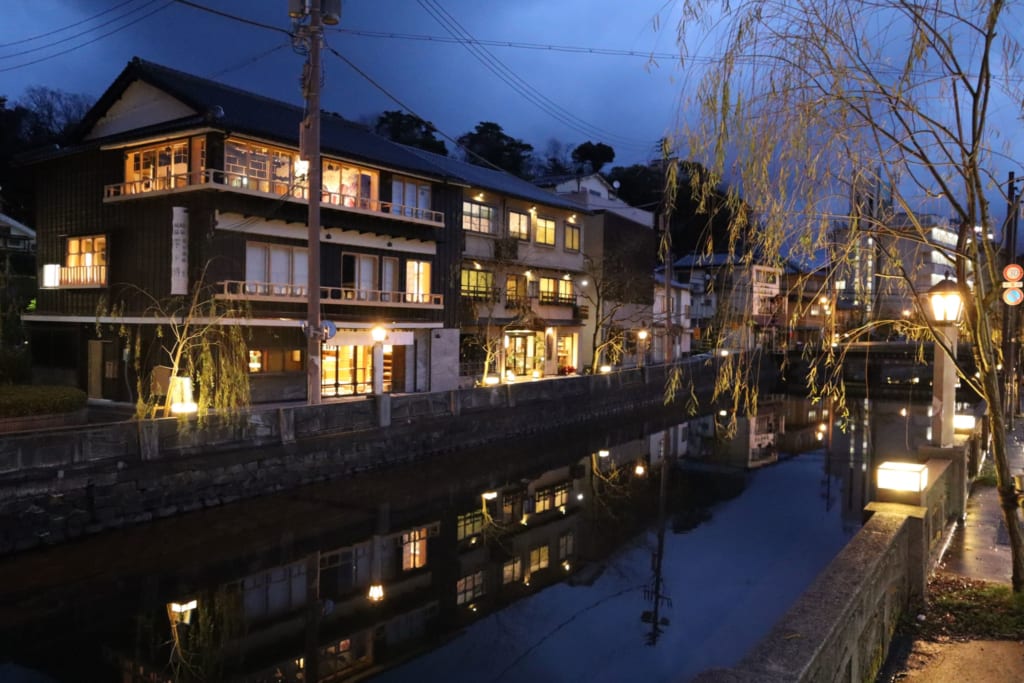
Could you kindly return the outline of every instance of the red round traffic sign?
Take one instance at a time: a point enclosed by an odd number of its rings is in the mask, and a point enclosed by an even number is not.
[[[1003,270],[1003,276],[1006,281],[1020,281],[1024,275],[1024,268],[1018,264],[1012,263],[1005,266]]]

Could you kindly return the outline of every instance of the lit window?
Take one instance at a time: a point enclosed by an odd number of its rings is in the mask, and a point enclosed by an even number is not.
[[[478,534],[482,532],[484,523],[484,517],[482,511],[478,510],[470,513],[459,515],[457,519],[457,540],[462,540]]]
[[[431,285],[430,281],[431,277],[431,263],[428,261],[417,261],[411,260],[406,262],[406,291],[410,301],[422,303],[430,302]]]
[[[522,579],[522,565],[521,558],[517,557],[505,562],[503,566],[503,584],[507,584],[519,581]]]
[[[549,549],[546,544],[530,550],[530,572],[531,574],[541,569],[547,568],[549,565]]]
[[[60,286],[78,286],[85,287],[105,285],[107,276],[106,236],[91,236],[68,238],[66,242],[65,265],[60,270]]]
[[[580,249],[580,240],[581,232],[579,224],[566,223],[564,233],[564,250],[567,251],[578,252]]]
[[[461,578],[457,582],[456,588],[457,598],[457,604],[461,605],[469,602],[483,594],[483,571],[479,571]]]
[[[535,491],[535,498],[534,513],[540,513],[552,509],[552,489],[548,488],[546,488]]]
[[[424,567],[427,561],[427,528],[423,528],[402,534],[403,556],[403,570],[407,571]]]
[[[556,225],[554,220],[549,218],[536,218],[535,239],[536,243],[545,245],[554,246],[555,242],[555,229]]]
[[[520,240],[529,241],[530,237],[529,218],[529,214],[515,211],[510,211],[509,216],[509,236]]]
[[[464,298],[476,300],[488,301],[492,299],[494,295],[494,273],[489,271],[464,268],[461,272],[461,294]]]
[[[248,355],[248,368],[250,373],[266,373],[297,372],[303,370],[302,349],[289,349],[277,348],[275,349],[250,349]]]
[[[486,205],[473,202],[463,201],[463,217],[462,222],[464,230],[469,231],[488,234],[494,234],[494,209]]]
[[[557,507],[567,504],[568,498],[569,487],[567,483],[563,483],[556,486],[554,490],[554,506]]]
[[[541,304],[553,304],[558,302],[558,281],[553,278],[545,277],[539,278],[539,299]]]

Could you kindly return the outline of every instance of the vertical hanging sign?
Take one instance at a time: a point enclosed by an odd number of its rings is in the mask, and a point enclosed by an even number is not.
[[[184,207],[172,207],[171,280],[171,295],[183,295],[188,294],[188,240],[189,224],[188,209]]]

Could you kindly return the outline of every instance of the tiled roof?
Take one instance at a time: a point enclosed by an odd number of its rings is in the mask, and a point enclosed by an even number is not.
[[[83,122],[83,131],[91,126],[122,94],[131,83],[138,79],[166,92],[198,112],[212,125],[236,132],[261,137],[297,146],[299,125],[304,113],[301,107],[153,63],[136,57],[127,66],[100,99]],[[555,196],[511,174],[478,166],[396,143],[336,114],[324,112],[321,117],[321,148],[323,152],[392,169],[477,187],[568,210],[586,212],[586,208],[576,202]]]
[[[443,171],[447,175],[460,179],[473,187],[488,189],[532,202],[579,212],[587,212],[586,206],[562,196],[550,193],[528,181],[506,172],[477,165],[415,148],[406,147],[411,151]]]

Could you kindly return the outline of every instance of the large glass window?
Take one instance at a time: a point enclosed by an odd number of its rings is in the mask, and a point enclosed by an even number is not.
[[[539,280],[539,297],[540,303],[547,304],[552,304],[557,302],[558,280],[548,277],[541,277]]]
[[[402,534],[403,560],[402,569],[407,571],[424,567],[427,561],[427,528],[421,528]]]
[[[102,235],[71,237],[66,240],[65,266],[61,268],[59,282],[60,286],[79,286],[86,287],[107,285],[107,244],[106,237]]]
[[[307,248],[254,242],[249,242],[246,246],[246,258],[245,293],[284,296],[305,296],[308,281],[308,255]]]
[[[245,615],[248,619],[259,619],[283,614],[302,607],[306,601],[306,567],[304,562],[298,562],[285,566],[275,568],[249,576],[241,581],[243,607]]]
[[[322,396],[343,396],[357,394],[368,394],[372,392],[372,346],[342,346],[324,345],[321,352]],[[392,376],[390,371],[393,351],[392,347],[384,346],[383,391],[388,392],[392,391]]]
[[[345,290],[344,295],[345,299],[357,299],[363,301],[375,301],[380,300],[379,295],[378,258],[374,255],[345,253],[342,257],[342,285]]]
[[[299,349],[269,348],[265,349],[250,349],[248,353],[248,368],[251,373],[264,373],[295,372],[303,370],[303,351]]]
[[[406,292],[408,296],[408,300],[412,302],[427,303],[430,301],[431,286],[431,263],[427,261],[410,260],[406,262]]]
[[[130,151],[125,154],[125,171],[126,193],[135,193],[169,189],[187,185],[189,181],[189,156],[190,145],[188,140],[180,140]],[[205,140],[200,139],[201,144],[205,146]]]
[[[323,196],[325,202],[346,207],[370,210],[376,210],[380,207],[378,199],[379,175],[378,171],[328,159],[323,161]]]
[[[430,218],[431,204],[431,187],[429,183],[406,178],[395,177],[392,182],[392,196],[391,213],[418,218]]]
[[[532,573],[549,566],[549,548],[546,544],[538,547],[531,549],[530,554],[530,572]]]
[[[495,230],[494,221],[494,209],[490,206],[474,202],[463,201],[463,229],[469,231],[488,234],[494,234]]]
[[[470,299],[487,301],[492,299],[494,295],[494,273],[489,271],[472,269],[463,269],[461,272],[461,293],[464,298]]]
[[[482,511],[478,510],[476,511],[459,515],[457,519],[457,540],[462,540],[476,535],[482,532],[484,525],[484,516]]]
[[[544,218],[538,217],[535,222],[535,239],[536,243],[551,246],[555,246],[555,220],[548,218]]]
[[[508,223],[509,236],[520,240],[529,241],[530,237],[530,231],[529,214],[510,210],[509,215],[509,225]]]
[[[503,584],[508,584],[522,579],[522,563],[521,558],[516,557],[506,561],[503,565]]]
[[[482,595],[484,591],[483,574],[482,570],[463,577],[458,580],[456,585],[457,601],[459,605],[465,604]]]
[[[521,275],[509,274],[506,278],[506,305],[511,306],[521,306],[526,304],[527,300],[527,282],[525,276]]]

